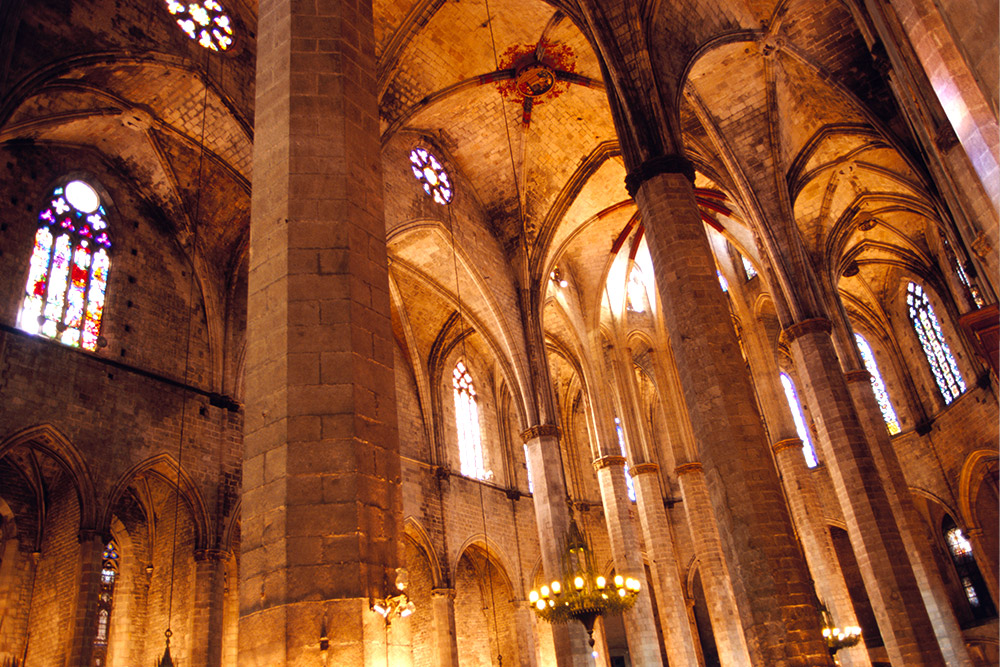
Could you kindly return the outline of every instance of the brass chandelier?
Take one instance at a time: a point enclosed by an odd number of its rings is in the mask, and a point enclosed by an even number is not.
[[[591,552],[574,521],[571,526],[563,559],[562,577],[530,592],[529,599],[537,616],[550,623],[564,623],[574,620],[579,621],[587,631],[591,649],[595,643],[593,636],[594,623],[599,616],[620,614],[633,606],[641,589],[641,583],[634,578],[617,575],[610,582],[602,575],[596,573]]]

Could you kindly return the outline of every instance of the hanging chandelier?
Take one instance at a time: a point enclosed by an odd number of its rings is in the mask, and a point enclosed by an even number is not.
[[[834,654],[841,649],[853,647],[859,643],[861,639],[861,628],[857,626],[851,626],[844,628],[835,627],[831,614],[825,607],[821,607],[820,611],[823,624],[822,633],[825,641],[831,653]]]
[[[574,520],[569,531],[566,551],[563,556],[562,578],[554,580],[529,593],[529,599],[537,616],[550,623],[564,623],[574,620],[579,621],[587,631],[591,649],[594,645],[593,630],[596,619],[601,616],[619,614],[633,606],[641,589],[640,581],[617,574],[610,583],[603,575],[597,574],[591,553]]]

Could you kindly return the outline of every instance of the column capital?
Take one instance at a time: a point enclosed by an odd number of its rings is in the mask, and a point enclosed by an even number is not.
[[[453,588],[445,588],[431,588],[431,594],[432,598],[446,598],[452,600],[454,600],[456,596],[456,590]]]
[[[784,329],[781,333],[781,337],[787,344],[791,344],[794,340],[804,335],[814,333],[830,333],[832,330],[832,325],[829,319],[823,318],[811,318],[796,323]]]
[[[558,438],[562,435],[559,427],[553,424],[540,424],[529,428],[521,433],[522,441],[526,443],[531,440],[535,439],[539,437],[548,436]]]
[[[204,562],[208,561],[223,562],[228,561],[231,555],[230,551],[219,549],[194,549],[194,560],[197,562]]]
[[[626,459],[624,456],[616,455],[607,455],[594,460],[593,465],[596,471],[604,468],[608,468],[614,466],[619,466],[623,467],[626,463]]]
[[[772,444],[772,449],[776,455],[777,454],[786,449],[793,449],[791,448],[801,449],[803,443],[801,439],[797,437],[794,438],[788,438],[777,441]]]
[[[871,382],[871,375],[867,369],[860,369],[856,370],[845,371],[843,375],[845,379],[848,383],[855,382],[863,382],[867,384]]]
[[[672,154],[650,158],[628,173],[625,179],[626,190],[631,197],[635,197],[640,186],[646,181],[659,174],[682,174],[693,184],[695,177],[695,170],[693,165],[684,155]]]
[[[647,462],[636,464],[630,468],[630,472],[633,477],[641,474],[654,473],[659,473],[659,467],[657,463]]]
[[[693,472],[701,472],[703,469],[702,463],[696,461],[682,464],[676,467],[674,471],[675,475],[679,476]]]
[[[110,541],[111,537],[105,537],[100,530],[94,529],[83,528],[79,530],[77,535],[78,543],[83,544],[89,541],[99,541],[103,545]]]

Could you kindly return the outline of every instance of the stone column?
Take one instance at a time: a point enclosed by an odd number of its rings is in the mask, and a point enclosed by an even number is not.
[[[401,521],[400,470],[384,219],[371,0],[326,0],[322,2],[260,0],[259,8],[245,392],[239,654],[240,666],[279,667],[320,664],[320,636],[329,627],[328,663],[334,666],[385,662],[386,635],[382,618],[370,610],[370,599],[392,593]]]
[[[455,589],[435,588],[431,592],[431,598],[435,655],[435,664],[439,667],[455,667],[459,665],[454,603],[455,597]]]
[[[681,156],[661,156],[642,164],[625,179],[644,222],[666,324],[694,437],[705,469],[705,479],[729,570],[740,573],[732,582],[750,658],[755,664],[810,667],[833,664],[822,637],[806,565],[798,548],[780,484],[756,407],[749,376],[742,360],[725,297],[718,284],[715,263],[693,193],[693,167]]]
[[[641,556],[641,549],[631,516],[631,506],[624,474],[625,457],[618,455],[606,455],[594,461],[598,479],[616,574],[637,579],[643,585],[634,607],[623,615],[630,654],[634,665],[640,667],[662,665],[661,655],[647,582]]]
[[[195,566],[194,605],[194,633],[191,644],[192,648],[192,663],[209,667],[220,667],[222,658],[223,617],[225,590],[225,570],[230,552],[213,549],[199,549],[194,552]]]
[[[67,665],[90,665],[93,661],[92,652],[97,623],[96,609],[101,587],[101,572],[103,565],[103,553],[108,540],[97,531],[83,529],[78,534],[79,548],[77,563],[70,565],[76,568],[77,595],[73,617],[72,643]]]
[[[789,345],[800,377],[804,380],[801,391],[810,405],[818,429],[822,458],[828,468],[873,609],[891,662],[909,667],[945,664],[934,638],[934,629],[924,607],[917,581],[909,564],[906,550],[843,375],[830,334],[832,324],[826,319],[809,319],[788,328],[782,333]]]
[[[713,510],[709,499],[702,464],[695,462],[680,465],[675,471],[686,511],[693,545],[698,562],[702,583],[719,657],[723,667],[749,667],[753,664],[748,653],[727,567],[722,554],[722,546]]]
[[[528,600],[515,600],[515,621],[519,660],[518,667],[537,667],[536,647],[534,627],[534,613]]]
[[[521,434],[522,440],[527,446],[527,456],[533,479],[533,499],[543,571],[547,581],[560,577],[562,573],[562,558],[569,526],[569,516],[566,501],[567,495],[559,446],[560,431],[555,425],[540,425],[530,428]],[[578,623],[551,625],[555,657],[558,666],[589,667],[593,662],[586,634]]]
[[[969,667],[973,664],[943,581],[934,559],[930,540],[926,527],[915,506],[910,492],[871,387],[871,376],[867,370],[856,370],[843,373],[859,418],[863,425],[874,463],[885,486],[885,492],[894,517],[935,636],[947,665],[960,667]]]
[[[672,532],[664,505],[660,482],[659,466],[653,463],[641,463],[630,467],[636,491],[639,518],[649,562],[652,579],[650,583],[655,589],[661,627],[663,631],[669,665],[697,667],[704,664],[704,659],[699,650],[689,622],[688,606],[680,576]]]
[[[830,612],[834,621],[839,627],[858,626],[858,621],[843,574],[837,561],[829,530],[823,519],[823,510],[802,451],[803,442],[796,437],[780,440],[773,445],[774,455],[786,487],[789,506],[797,526],[804,553],[815,583],[817,594]],[[837,653],[838,660],[846,667],[870,667],[871,662],[863,642],[854,648]]]

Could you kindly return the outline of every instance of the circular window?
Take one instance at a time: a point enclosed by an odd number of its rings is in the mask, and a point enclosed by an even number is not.
[[[449,204],[453,197],[453,189],[447,172],[433,154],[422,148],[417,148],[412,150],[410,154],[411,168],[416,178],[422,185],[426,193],[434,198],[437,203],[444,205]]]
[[[100,198],[97,192],[93,188],[83,181],[76,180],[68,183],[65,188],[65,196],[67,201],[77,210],[87,214],[94,213],[100,206]]]
[[[226,51],[233,43],[233,30],[232,21],[223,9],[220,3],[215,0],[202,0],[198,2],[183,3],[176,0],[166,0],[168,11],[175,17],[178,24],[188,35],[202,46],[217,51]]]

